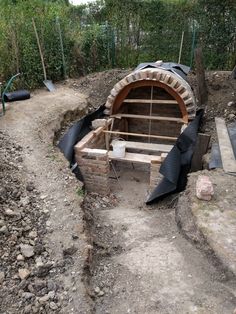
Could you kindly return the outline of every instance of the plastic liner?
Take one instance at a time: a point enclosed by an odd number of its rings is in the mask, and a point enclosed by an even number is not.
[[[74,124],[62,138],[59,142],[58,146],[63,153],[65,157],[70,163],[70,165],[73,169],[72,171],[75,173],[78,179],[83,181],[83,179],[78,167],[76,164],[75,160],[74,145],[80,140],[87,134],[91,131],[91,122],[95,119],[100,118],[104,116],[103,112],[105,108],[105,105],[102,105],[95,111],[87,115]]]
[[[30,92],[26,90],[17,90],[19,91],[10,92],[5,94],[4,96],[4,100],[7,102],[17,101],[29,99],[30,97]]]
[[[135,71],[137,70],[141,70],[147,68],[158,68],[172,72],[180,76],[185,80],[187,80],[187,74],[189,73],[190,69],[190,67],[181,64],[170,62],[163,63],[160,65],[154,62],[149,62],[151,63],[142,63],[138,65],[135,69]]]
[[[195,119],[193,120],[179,137],[176,142],[176,143],[165,159],[160,168],[160,172],[164,177],[161,181],[153,191],[146,202],[147,206],[158,201],[170,194],[182,191],[185,189],[187,181],[187,175],[191,168],[191,162],[195,145],[196,144],[199,126],[203,115],[203,111],[202,109],[197,112]]]

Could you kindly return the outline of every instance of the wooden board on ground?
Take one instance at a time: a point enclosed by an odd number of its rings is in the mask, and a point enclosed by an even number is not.
[[[164,154],[160,156],[148,155],[144,154],[140,154],[130,153],[126,152],[124,157],[120,158],[116,158],[118,157],[114,156],[113,151],[109,151],[108,155],[111,160],[116,160],[132,162],[143,163],[151,163],[151,161],[155,161],[157,163],[161,163],[164,159],[166,156],[166,154]]]
[[[220,150],[223,167],[224,171],[228,173],[236,173],[236,162],[234,154],[229,135],[225,122],[225,120],[221,118],[215,118],[216,127],[217,131],[218,139]]]
[[[124,141],[126,145],[124,146],[128,149],[141,150],[153,152],[168,152],[172,149],[173,145],[163,144],[147,143],[128,141]]]

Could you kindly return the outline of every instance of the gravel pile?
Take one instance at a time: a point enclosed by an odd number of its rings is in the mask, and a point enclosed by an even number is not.
[[[24,175],[24,171],[22,155],[22,148],[12,142],[6,134],[0,132],[0,141],[1,145],[0,156],[0,313],[59,313],[64,301],[66,303],[66,291],[62,291],[60,284],[56,279],[57,274],[63,272],[65,267],[65,260],[55,261],[52,259],[51,254],[46,242],[46,234],[51,231],[47,221],[49,215],[46,202],[44,198],[36,189],[33,182],[26,182]]]

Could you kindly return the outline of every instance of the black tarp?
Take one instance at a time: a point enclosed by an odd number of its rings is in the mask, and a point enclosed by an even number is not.
[[[160,168],[160,172],[164,177],[161,181],[153,191],[146,202],[147,205],[154,203],[172,193],[179,192],[184,190],[187,182],[187,175],[190,170],[191,166],[191,162],[195,145],[197,140],[197,136],[199,127],[203,114],[203,110],[199,110],[197,113],[195,118],[181,134],[177,140],[176,143],[165,159]]]
[[[138,65],[135,69],[135,71],[138,70],[140,70],[148,68],[159,68],[164,70],[169,71],[180,76],[185,80],[187,80],[187,74],[189,73],[190,69],[189,67],[181,64],[171,62],[167,62],[160,64],[160,65],[154,62],[145,63],[142,63]]]
[[[79,141],[87,134],[91,131],[91,122],[95,119],[100,118],[104,116],[103,112],[105,109],[105,105],[102,105],[95,111],[85,116],[73,125],[68,131],[62,138],[59,142],[58,146],[63,153],[66,158],[69,162],[71,167],[73,167],[73,171],[80,180],[84,180],[83,179],[77,165],[74,167],[76,164],[74,150],[74,145]]]

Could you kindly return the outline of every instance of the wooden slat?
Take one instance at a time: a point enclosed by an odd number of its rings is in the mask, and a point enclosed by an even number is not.
[[[151,100],[152,99],[126,99],[122,102],[127,103],[135,103],[150,104],[150,103],[157,104],[177,104],[179,103],[175,100],[166,100],[162,99],[164,100],[158,99],[159,100],[155,99]]]
[[[159,139],[170,140],[176,141],[177,139],[177,137],[160,136],[156,135],[152,135],[137,133],[124,132],[116,131],[109,131],[105,130],[102,132],[106,133],[122,135],[134,136],[139,137],[155,138]]]
[[[225,122],[225,120],[221,118],[215,118],[216,127],[217,131],[218,138],[220,150],[222,162],[224,171],[230,173],[236,173],[236,162],[233,150],[229,136],[227,128]]]
[[[112,151],[109,151],[108,155],[111,160],[117,160],[133,162],[142,163],[151,163],[151,161],[155,161],[157,163],[161,163],[163,159],[162,158],[161,156],[147,155],[146,154],[130,153],[126,152],[125,155],[125,157],[121,158],[114,157]]]
[[[135,149],[148,151],[153,152],[168,152],[172,149],[173,145],[162,144],[150,143],[145,143],[129,141],[124,141],[126,145],[125,144],[126,148],[131,149]]]
[[[168,117],[153,116],[143,115],[125,114],[115,114],[117,115],[113,115],[110,117],[119,118],[117,119],[126,118],[145,119],[150,120],[164,121],[168,121],[175,122],[184,123],[183,119],[182,118]]]

